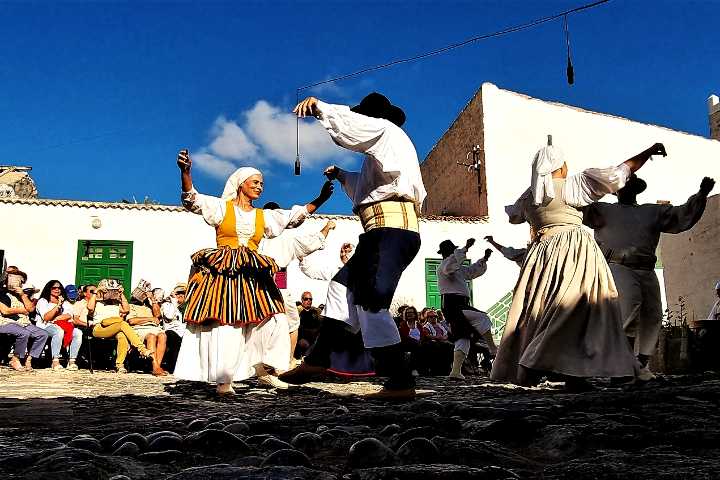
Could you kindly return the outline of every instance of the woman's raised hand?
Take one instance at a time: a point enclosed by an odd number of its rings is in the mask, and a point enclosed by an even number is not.
[[[185,172],[189,172],[191,170],[192,162],[190,158],[189,152],[186,148],[179,151],[177,158],[177,164],[181,171]]]

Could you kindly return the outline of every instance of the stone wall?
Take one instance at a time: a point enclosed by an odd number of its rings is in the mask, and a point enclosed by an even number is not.
[[[688,323],[695,319],[705,319],[715,300],[714,285],[720,278],[720,249],[717,242],[720,237],[720,194],[709,197],[706,210],[701,220],[689,231],[674,235],[662,235],[660,244],[668,306],[672,310],[677,310],[679,296],[687,296]]]
[[[717,95],[712,95],[708,100],[709,115],[710,131],[710,138],[717,140],[720,140],[720,100]]]
[[[472,163],[472,154],[467,162],[466,156],[476,144],[483,148],[484,143],[482,98],[481,89],[478,90],[457,118],[433,148],[421,165],[422,176],[428,195],[423,210],[426,215],[471,216],[487,216],[487,203],[485,165],[485,155],[482,149],[480,153],[481,166],[478,172],[457,164],[457,161]]]

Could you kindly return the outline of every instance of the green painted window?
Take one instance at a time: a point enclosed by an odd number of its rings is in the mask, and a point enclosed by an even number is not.
[[[77,285],[96,284],[102,279],[106,278],[119,280],[125,288],[126,295],[131,291],[133,242],[129,241],[95,240],[79,240],[78,244],[75,281]]]
[[[510,291],[494,304],[494,305],[489,308],[487,312],[491,319],[493,336],[497,339],[501,338],[506,323],[509,310],[512,302],[513,292]]]
[[[439,291],[437,275],[436,271],[442,260],[438,258],[425,258],[425,272],[426,294],[426,307],[437,308],[437,309],[441,308],[441,296]],[[472,281],[467,282],[471,297],[470,299],[472,303],[473,294]],[[470,266],[470,261],[466,260],[462,263],[466,266]]]

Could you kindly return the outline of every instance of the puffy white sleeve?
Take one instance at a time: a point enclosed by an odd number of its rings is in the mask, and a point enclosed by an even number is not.
[[[614,193],[624,186],[631,173],[630,167],[623,163],[618,166],[599,169],[600,168],[593,168],[587,169],[580,173],[575,175],[569,176],[566,180],[563,194],[565,202],[569,205],[580,208],[591,204],[597,201],[607,194]]]
[[[532,194],[529,187],[516,201],[513,205],[509,205],[505,207],[505,211],[509,218],[509,222],[512,224],[520,224],[525,222],[525,211],[528,203],[532,201]]]
[[[503,247],[499,250],[505,258],[514,262],[520,266],[522,266],[525,257],[527,253],[527,248],[517,249],[510,247]]]
[[[225,215],[226,202],[219,198],[201,194],[193,187],[190,191],[181,193],[181,198],[182,204],[185,209],[194,213],[202,215],[206,223],[211,226],[216,227],[222,222]]]
[[[309,214],[305,206],[294,205],[290,210],[276,209],[264,209],[265,237],[272,238],[279,236],[286,228],[294,228],[302,224]]]
[[[329,281],[334,277],[338,270],[337,266],[330,264],[327,258],[323,256],[316,255],[302,258],[300,261],[300,269],[304,275],[305,275],[309,278],[316,280]]]
[[[355,193],[357,189],[357,185],[358,181],[360,175],[359,172],[351,172],[340,169],[339,170],[337,178],[347,196],[352,200],[355,198]]]
[[[484,256],[477,261],[468,266],[460,264],[460,269],[467,280],[470,280],[478,277],[486,273],[487,269],[487,260]]]
[[[322,125],[328,132],[335,143],[340,146],[356,152],[372,154],[373,149],[383,136],[389,124],[386,120],[365,116],[351,111],[349,107],[342,105],[329,104],[318,100],[317,108],[319,112],[318,119]]]

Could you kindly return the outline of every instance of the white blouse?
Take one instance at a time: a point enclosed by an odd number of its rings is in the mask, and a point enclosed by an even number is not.
[[[577,174],[568,176],[565,180],[562,199],[567,205],[578,208],[587,206],[597,201],[607,194],[614,193],[623,187],[632,173],[629,166],[624,163],[618,166],[605,168],[591,168]],[[505,210],[509,217],[511,223],[524,223],[523,213],[526,207],[532,200],[532,191],[528,188],[513,205],[506,206]]]
[[[211,226],[216,227],[221,224],[225,216],[227,201],[216,197],[200,194],[194,187],[188,192],[182,192],[181,198],[183,206],[191,212],[202,215],[206,223]],[[295,206],[291,210],[273,209],[263,209],[265,226],[264,237],[271,238],[278,236],[284,229],[298,227],[309,214],[305,206]],[[247,213],[235,205],[236,231],[240,245],[247,246],[248,241],[254,236],[256,215],[255,208]]]
[[[36,307],[36,311],[39,315],[36,319],[36,326],[44,329],[55,322],[49,322],[44,319],[45,314],[54,308],[56,304],[50,302],[43,298],[40,298],[37,303]],[[61,314],[69,314],[72,318],[73,312],[73,307],[68,301],[64,301],[62,305],[62,310]]]
[[[418,212],[426,196],[426,192],[421,175],[416,149],[404,131],[388,120],[370,117],[353,112],[347,106],[330,104],[318,100],[317,108],[319,112],[318,119],[337,145],[367,155],[359,172],[338,171],[338,178],[344,190],[353,203],[353,210],[357,211],[360,206],[390,199],[403,199],[415,202]]]
[[[259,252],[274,259],[280,269],[286,267],[295,259],[301,259],[320,249],[324,249],[326,244],[326,238],[322,233],[318,232],[307,234],[297,234],[300,232],[286,232],[278,237],[270,239],[264,239],[260,245]]]

